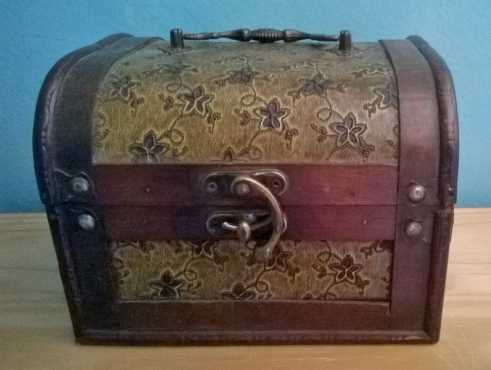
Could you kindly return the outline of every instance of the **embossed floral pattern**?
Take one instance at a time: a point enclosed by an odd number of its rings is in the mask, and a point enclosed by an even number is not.
[[[355,263],[353,255],[349,254],[342,256],[336,253],[330,247],[317,255],[317,260],[311,267],[318,273],[317,277],[322,280],[330,278],[322,293],[316,297],[309,291],[303,299],[336,299],[335,289],[339,286],[351,286],[357,291],[359,296],[365,295],[365,288],[370,284],[370,280],[362,277],[364,265],[360,263]],[[382,279],[383,282],[388,283],[385,275]]]
[[[205,88],[201,85],[196,87],[187,93],[181,93],[176,97],[180,100],[185,104],[183,110],[184,114],[196,113],[204,117],[210,110],[209,105],[213,98],[213,96],[205,93]]]
[[[333,132],[332,134],[323,126],[319,126],[315,124],[311,125],[312,129],[318,132],[318,141],[323,142],[331,137],[335,138],[335,146],[329,154],[329,158],[338,151],[341,151],[345,149],[353,149],[360,153],[361,157],[368,158],[371,152],[376,149],[373,145],[366,143],[362,135],[367,131],[367,124],[357,122],[355,115],[351,111],[340,121],[335,121],[329,124],[329,129]]]
[[[343,148],[349,146],[356,148],[361,145],[361,135],[365,132],[367,128],[366,124],[358,123],[353,113],[348,113],[344,118],[342,122],[334,122],[330,124],[331,130],[336,133],[336,146],[339,148]]]
[[[120,99],[125,102],[129,101],[136,88],[141,85],[139,81],[134,80],[131,76],[125,76],[111,75],[110,80],[110,84],[111,88],[110,93],[110,98],[115,98]]]
[[[364,162],[393,165],[397,162],[389,147],[397,148],[397,138],[384,139],[397,121],[397,92],[393,71],[383,49],[377,44],[355,44],[349,54],[341,53],[330,45],[310,46],[306,44],[286,45],[274,44],[266,54],[260,45],[244,45],[225,43],[210,43],[177,51],[169,48],[168,43],[157,41],[118,60],[110,69],[99,89],[93,117],[94,161],[126,163],[130,161],[180,160],[192,163],[215,161],[262,162],[278,161],[299,162],[328,162],[332,160],[349,164]],[[140,150],[121,144],[121,140],[142,144],[144,134],[155,131],[159,142],[171,146],[164,154],[155,153],[160,148]],[[333,122],[341,123],[349,112],[364,122],[341,133],[332,126]],[[385,110],[384,114],[375,115],[380,110]],[[105,120],[97,116],[101,111]]]
[[[364,109],[368,111],[369,117],[375,113],[376,113],[377,109],[384,110],[391,107],[398,109],[398,94],[396,86],[394,82],[389,82],[386,86],[382,88],[378,87],[373,89],[374,94],[375,93],[376,97],[374,100],[368,103],[364,104]]]
[[[150,282],[150,287],[155,290],[154,297],[157,297],[161,299],[179,299],[181,296],[181,290],[184,280],[176,278],[170,270],[165,270],[161,276],[159,280],[155,280]]]
[[[143,96],[138,96],[136,92],[137,87],[141,86],[141,82],[133,79],[132,77],[124,75],[122,76],[111,74],[109,82],[110,87],[109,94],[109,99],[113,99],[120,100],[130,106],[130,110],[132,115],[136,115],[137,110],[140,105],[144,104],[145,100]]]
[[[227,77],[216,81],[217,85],[221,87],[225,86],[227,84],[235,85],[238,84],[244,85],[251,84],[253,81],[259,74],[258,72],[254,71],[250,65],[247,65],[242,68],[230,71]]]
[[[287,117],[289,113],[288,109],[282,107],[278,99],[277,98],[273,98],[264,106],[256,109],[254,112],[261,118],[260,125],[260,130],[268,130],[270,129],[278,131],[283,131],[284,127],[283,119]]]
[[[324,76],[321,72],[317,72],[312,78],[308,79],[302,79],[299,81],[301,85],[299,89],[292,91],[288,93],[292,98],[294,102],[302,97],[301,96],[307,97],[315,95],[322,98],[327,99],[327,93],[328,89],[336,90],[339,92],[346,92],[346,83],[337,81],[329,79]]]
[[[361,264],[355,264],[352,256],[348,254],[348,255],[344,256],[340,262],[328,264],[329,268],[335,272],[335,282],[338,283],[346,281],[355,285],[359,271],[363,268]]]
[[[141,143],[136,143],[131,145],[129,149],[134,156],[136,162],[141,162],[156,163],[160,161],[160,156],[164,155],[169,151],[170,147],[169,145],[165,143],[159,142],[157,137],[154,131],[151,130],[145,134]]]
[[[209,241],[198,243],[176,240],[152,242],[111,242],[112,265],[120,299],[136,299],[177,300],[181,299],[218,300],[244,300],[311,299],[319,300],[334,299],[387,299],[391,280],[392,243],[383,241],[375,242],[306,242],[282,241],[275,247],[272,259],[267,262],[256,261],[254,251],[258,246],[253,243],[244,245],[237,241]],[[149,244],[153,246],[145,251],[140,246]],[[373,250],[373,254],[367,253],[369,247]]]

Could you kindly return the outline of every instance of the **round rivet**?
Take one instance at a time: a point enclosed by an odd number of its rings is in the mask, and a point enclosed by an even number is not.
[[[250,185],[244,182],[239,182],[239,183],[235,185],[235,189],[234,189],[237,195],[242,196],[249,194],[251,190]]]
[[[89,214],[82,214],[78,216],[78,223],[80,227],[81,228],[86,231],[91,231],[95,228],[95,224],[96,222],[94,217]]]
[[[416,203],[421,201],[425,198],[426,194],[426,188],[423,186],[418,184],[415,184],[411,185],[408,192],[408,196],[411,201]]]
[[[80,177],[76,177],[71,180],[71,187],[74,193],[84,193],[88,191],[89,189],[89,183],[86,178]]]
[[[406,229],[405,231],[407,236],[410,237],[416,237],[420,235],[422,233],[423,229],[423,225],[419,222],[415,221],[411,221],[406,225]]]
[[[217,192],[218,190],[218,184],[216,182],[212,181],[211,181],[207,183],[206,188],[207,193],[212,194]]]
[[[244,221],[250,224],[252,224],[256,222],[257,218],[254,214],[250,213],[243,215],[243,217]]]

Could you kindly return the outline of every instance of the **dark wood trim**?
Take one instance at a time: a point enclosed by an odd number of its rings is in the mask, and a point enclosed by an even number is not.
[[[440,334],[444,296],[449,250],[453,224],[453,209],[452,212],[440,211],[436,213],[434,223],[434,228],[432,248],[430,277],[428,284],[428,297],[426,307],[426,315],[424,324],[424,328],[434,344],[439,340]]]
[[[232,330],[283,330],[287,328],[291,330],[380,330],[389,329],[388,302],[352,301],[307,301],[289,300],[287,301],[210,301],[150,302],[146,301],[118,302],[118,312],[120,325],[122,330],[147,330],[174,331],[179,327],[179,331],[218,330],[225,328]]]
[[[214,197],[205,193],[201,181],[207,174],[219,170],[225,171],[232,166],[203,164],[199,165],[96,165],[92,170],[98,201],[104,205],[131,206],[165,206],[230,205],[235,199],[224,199],[222,195]],[[233,166],[234,170],[241,169],[248,170],[269,168],[273,167],[285,173],[289,180],[288,190],[279,198],[283,205],[395,205],[397,201],[397,187],[398,175],[397,166],[380,166],[362,165],[358,166],[324,165],[275,164],[274,166],[249,165]],[[254,204],[254,199],[248,199],[247,204]],[[130,171],[133,176],[127,176]],[[244,203],[242,199],[237,204]]]
[[[54,185],[51,180],[52,172],[52,166],[50,152],[51,148],[48,140],[50,127],[52,127],[56,104],[66,75],[81,59],[130,36],[126,34],[117,34],[108,37],[98,42],[75,51],[62,58],[51,68],[42,85],[36,107],[33,132],[33,153],[36,178],[41,199],[45,205],[58,263],[60,276],[62,281],[74,332],[76,337],[82,335],[83,326],[80,320],[83,310],[80,304],[80,294],[78,290],[74,269],[73,259],[67,246],[66,234],[62,219],[53,204],[53,193]]]
[[[399,159],[399,181],[392,285],[391,290],[391,326],[396,329],[407,329],[421,330],[425,320],[431,249],[434,210],[425,206],[424,202],[416,203],[410,201],[408,195],[411,184],[422,184],[426,189],[427,197],[438,199],[438,185],[440,152],[434,149],[439,147],[439,130],[438,103],[436,97],[436,89],[432,72],[426,60],[409,40],[383,41],[382,42],[395,72],[399,94],[399,118],[400,122]],[[406,226],[413,221],[421,223],[423,227],[421,235],[414,237],[406,236]]]
[[[113,344],[118,345],[125,344],[156,345],[160,344],[173,345],[219,345],[256,344],[260,345],[265,344],[356,344],[364,343],[369,344],[401,344],[405,343],[414,344],[432,342],[425,331],[419,330],[334,330],[330,331],[320,330],[273,330],[269,331],[261,330],[249,331],[251,330],[201,331],[154,331],[148,330],[144,331],[126,330],[98,330],[86,329],[77,340],[81,344]]]
[[[433,72],[435,81],[439,108],[440,132],[440,151],[441,155],[440,166],[440,191],[441,209],[435,214],[435,225],[432,248],[431,265],[427,305],[427,314],[425,322],[425,329],[433,342],[438,341],[440,333],[448,256],[453,224],[453,210],[457,197],[457,183],[459,150],[458,119],[456,99],[451,73],[442,57],[424,40],[418,36],[412,36],[407,38],[414,44],[427,60]]]
[[[457,186],[459,151],[459,128],[456,98],[452,76],[448,67],[443,59],[425,40],[418,36],[410,36],[409,39],[416,47],[426,59],[433,73],[436,89],[439,111],[440,137],[440,196],[442,208],[453,207],[457,200]]]
[[[109,37],[93,45],[75,52],[62,59],[50,72],[45,81],[41,90],[37,106],[33,139],[36,174],[42,199],[46,204],[47,211],[65,291],[76,336],[81,335],[81,331],[88,326],[95,329],[117,328],[117,323],[111,322],[113,316],[110,290],[111,282],[106,274],[105,243],[103,224],[93,233],[81,232],[75,222],[80,212],[88,212],[99,218],[96,205],[88,206],[92,200],[91,196],[77,198],[74,202],[60,206],[60,190],[67,185],[66,181],[60,181],[59,173],[65,176],[81,173],[89,174],[91,165],[91,107],[99,82],[113,62],[125,54],[155,39],[139,39],[124,34]]]
[[[83,59],[72,68],[67,75],[56,105],[49,137],[50,147],[50,165],[54,173],[52,178],[56,191],[56,199],[51,200],[56,204],[61,202],[64,188],[71,183],[60,179],[59,172],[69,178],[79,174],[86,174],[91,179],[92,153],[92,113],[99,84],[115,61],[126,55],[155,41],[156,39],[128,37],[115,42],[111,47]],[[63,219],[67,243],[64,248],[69,248],[75,269],[76,282],[80,291],[80,303],[83,308],[80,320],[82,325],[97,329],[118,328],[117,318],[110,297],[113,296],[110,270],[107,261],[106,241],[103,221],[97,203],[91,202],[93,195],[90,191],[87,194],[59,208],[59,213]],[[81,213],[92,215],[96,221],[96,228],[92,231],[80,230],[77,219]]]
[[[283,208],[288,220],[288,228],[282,239],[305,240],[341,240],[354,241],[393,240],[395,236],[395,224],[396,210],[395,206],[287,206]],[[110,240],[169,240],[174,239],[197,240],[205,240],[211,238],[206,228],[206,221],[211,212],[228,210],[232,208],[216,207],[115,207],[111,206],[101,208],[101,214],[104,219],[107,236]],[[227,238],[236,238],[233,233]]]
[[[119,40],[129,37],[131,35],[125,34],[115,34],[86,47],[73,51],[59,60],[50,70],[45,78],[39,93],[39,97],[37,101],[34,123],[33,134],[33,156],[37,182],[41,199],[46,204],[53,204],[49,191],[55,187],[49,185],[49,176],[50,160],[48,144],[48,131],[52,126],[53,115],[55,106],[67,73],[80,59],[100,49],[107,47]]]

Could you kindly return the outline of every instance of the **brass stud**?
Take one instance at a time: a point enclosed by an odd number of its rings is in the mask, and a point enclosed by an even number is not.
[[[217,192],[218,190],[218,184],[216,182],[212,181],[211,181],[206,184],[206,192],[210,194],[213,194]]]
[[[412,202],[417,203],[423,201],[426,195],[426,188],[423,186],[419,184],[414,184],[409,187],[408,196],[409,198]]]
[[[251,189],[249,185],[245,182],[240,182],[235,185],[235,193],[240,196],[244,196],[250,193]]]
[[[80,177],[76,177],[71,180],[71,187],[74,193],[86,193],[89,189],[89,183],[86,178]]]
[[[423,225],[419,222],[415,221],[410,221],[406,226],[405,232],[407,236],[412,238],[417,237],[422,233],[423,229]]]
[[[88,214],[82,214],[78,216],[78,223],[81,229],[85,230],[86,231],[90,231],[94,230],[96,222],[94,217],[92,215]]]

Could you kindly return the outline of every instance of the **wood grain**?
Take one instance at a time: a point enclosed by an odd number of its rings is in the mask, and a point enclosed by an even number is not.
[[[356,240],[360,241],[383,240],[393,240],[395,232],[395,206],[327,206],[317,207],[297,206],[289,207],[282,207],[288,219],[288,227],[283,235],[283,239],[308,240]],[[200,208],[168,207],[101,207],[108,238],[112,240],[148,240],[183,239],[206,240],[210,238],[210,234],[206,229],[206,223],[209,215],[216,211],[226,211],[231,209],[204,207]]]
[[[437,345],[278,346],[170,347],[82,346],[74,344],[72,331],[45,216],[40,214],[0,215],[0,368],[5,369],[235,369],[290,369],[307,368],[311,370],[331,368],[358,369],[392,369],[405,368],[414,370],[429,369],[491,369],[491,209],[457,209],[451,250],[441,340]]]
[[[203,180],[210,173],[216,171],[227,171],[230,165],[154,165],[150,166],[112,165],[97,165],[92,168],[98,201],[103,205],[150,206],[175,205],[184,206],[207,205],[229,205],[234,199],[220,194],[212,196],[204,192]],[[280,198],[283,205],[395,205],[397,201],[398,166],[366,165],[353,165],[275,164],[274,168],[283,172],[287,177],[289,182],[287,191]],[[257,165],[241,165],[233,164],[233,170],[256,171],[272,167]],[[429,197],[424,204],[436,204],[435,198]],[[255,205],[253,196],[250,200]],[[131,170],[132,176],[127,175]],[[239,204],[244,202],[240,199]]]

